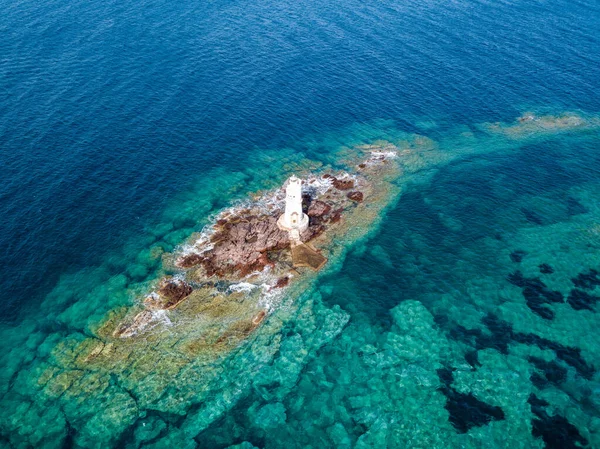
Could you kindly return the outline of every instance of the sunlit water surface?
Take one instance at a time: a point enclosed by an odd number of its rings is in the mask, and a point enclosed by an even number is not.
[[[217,2],[23,0],[6,7],[0,18],[0,267],[0,406],[0,447],[289,448],[600,447],[600,345],[599,328],[600,270],[600,133],[597,126],[520,133],[517,118],[529,110],[539,115],[572,112],[596,124],[600,110],[600,9],[596,2],[377,1]],[[170,252],[205,225],[210,216],[253,191],[278,185],[297,168],[316,162],[332,165],[340,148],[384,139],[399,144],[417,134],[428,137],[447,156],[397,179],[398,190],[380,220],[327,267],[305,292],[292,298],[293,309],[274,312],[270,320],[283,320],[277,335],[255,334],[219,364],[207,367],[214,380],[203,383],[208,374],[156,364],[156,371],[173,370],[173,384],[156,392],[152,373],[138,380],[135,365],[117,375],[63,363],[76,357],[74,343],[91,337],[110,311],[136,302],[162,270],[151,249]],[[518,124],[511,132],[490,131],[486,123]]]

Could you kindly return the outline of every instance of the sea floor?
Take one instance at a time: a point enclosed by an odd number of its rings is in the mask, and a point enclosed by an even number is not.
[[[414,125],[419,132],[403,133],[392,120],[356,126],[325,136],[307,136],[302,153],[289,149],[253,153],[244,172],[215,171],[181,194],[164,213],[161,221],[147,228],[98,266],[63,277],[37,310],[25,310],[19,320],[0,329],[3,348],[0,367],[0,447],[161,447],[250,448],[396,447],[425,448],[469,447],[544,448],[600,447],[600,346],[598,309],[600,297],[600,188],[599,118],[578,113],[543,115],[525,113],[512,123],[469,124],[448,128],[429,122]],[[398,148],[398,171],[387,179],[379,204],[362,218],[344,224],[347,231],[327,247],[328,264],[321,271],[292,286],[270,306],[271,314],[255,332],[229,350],[208,356],[181,351],[187,326],[173,326],[175,312],[167,311],[152,330],[136,337],[135,350],[100,332],[107,320],[138,304],[160,277],[170,272],[162,263],[165,254],[175,253],[223,209],[253,193],[277,187],[291,173],[343,168],[360,146],[384,141]],[[107,352],[101,363],[92,362],[90,340],[101,340]],[[199,314],[199,323],[225,317]]]

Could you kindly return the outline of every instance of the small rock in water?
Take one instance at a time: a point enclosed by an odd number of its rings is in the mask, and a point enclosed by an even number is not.
[[[167,299],[165,304],[165,308],[171,307],[177,304],[191,294],[193,289],[189,284],[184,281],[180,280],[164,279],[161,283],[159,290],[159,294]]]
[[[331,210],[331,206],[323,201],[317,200],[312,202],[308,210],[307,215],[310,217],[321,217],[328,214]]]
[[[289,283],[290,278],[287,276],[285,276],[278,279],[275,285],[276,288],[282,288],[288,285]]]
[[[177,262],[177,265],[182,268],[190,268],[194,266],[198,265],[203,261],[203,257],[200,255],[195,253],[191,253],[181,257]]]
[[[354,181],[351,179],[341,179],[333,178],[333,185],[336,189],[341,190],[348,190],[354,187]]]
[[[340,221],[341,219],[342,214],[343,210],[342,208],[339,208],[332,213],[330,220],[331,223],[336,223]]]
[[[262,322],[266,316],[266,312],[263,310],[261,310],[252,320],[252,324],[255,326],[259,325]]]
[[[525,123],[530,122],[536,120],[536,116],[534,114],[530,113],[529,114],[525,114],[518,118],[518,121],[521,123]]]
[[[364,196],[362,192],[358,191],[348,192],[347,197],[351,200],[357,202],[362,202],[364,198]]]
[[[549,264],[543,263],[539,265],[540,272],[543,274],[550,274],[554,273],[554,270]]]

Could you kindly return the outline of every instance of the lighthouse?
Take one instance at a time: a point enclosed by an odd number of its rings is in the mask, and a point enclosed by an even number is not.
[[[278,220],[277,224],[280,229],[290,232],[290,236],[294,240],[299,240],[299,234],[306,230],[308,228],[309,220],[308,216],[302,211],[302,180],[292,175],[287,181],[286,192],[285,212]]]

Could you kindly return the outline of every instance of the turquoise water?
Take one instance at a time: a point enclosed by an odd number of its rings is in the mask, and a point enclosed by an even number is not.
[[[83,2],[17,2],[0,19],[4,37],[0,50],[0,230],[1,264],[0,447],[309,447],[440,448],[449,447],[538,448],[600,447],[600,341],[598,331],[600,217],[599,200],[600,170],[598,113],[600,12],[597,5],[578,2],[410,2],[275,2],[267,0],[253,3]],[[149,335],[144,350],[100,368],[81,362],[84,342],[97,337],[108,315],[136,303],[165,271],[159,254],[174,251],[219,211],[255,191],[276,187],[291,173],[339,163],[345,148],[386,139],[402,148],[424,135],[435,155],[407,165],[395,182],[385,210],[370,228],[339,242],[327,268],[300,292],[292,290],[264,326],[235,350],[216,359],[150,360],[155,372],[142,369],[144,356],[161,343]],[[541,115],[570,112],[582,118],[584,126],[540,126],[515,121],[528,110]]]

